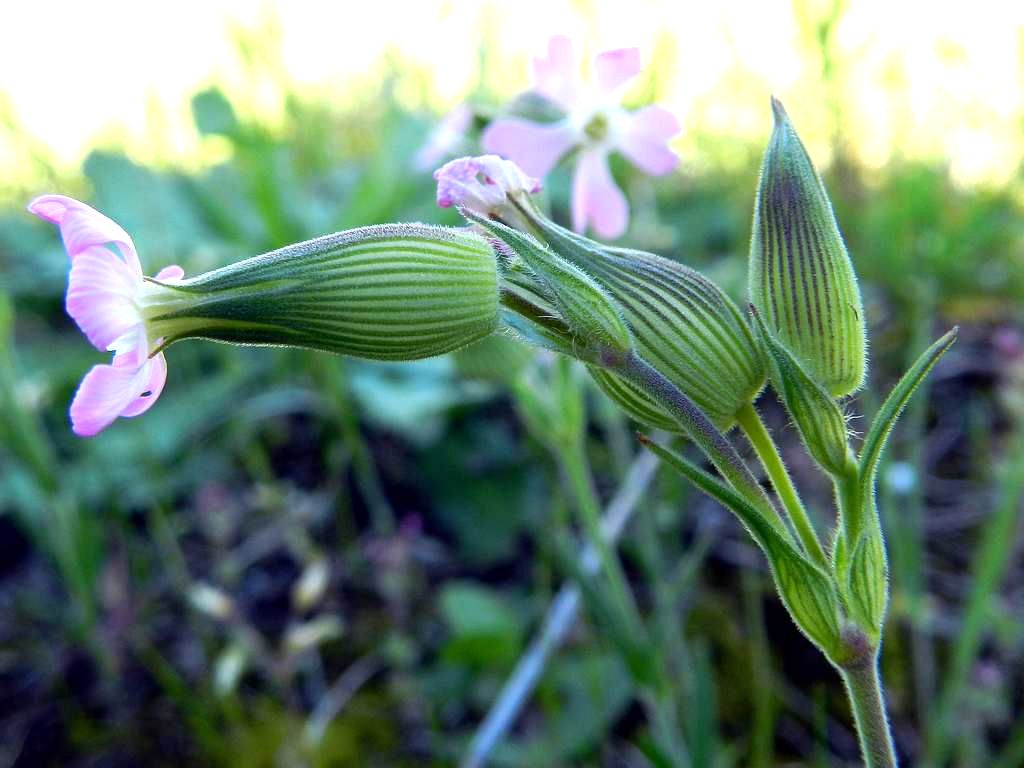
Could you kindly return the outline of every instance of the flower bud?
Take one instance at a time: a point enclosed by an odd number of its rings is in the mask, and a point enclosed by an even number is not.
[[[499,328],[497,268],[493,250],[483,238],[466,231],[419,224],[388,224],[351,230],[293,245],[173,284],[149,281],[141,304],[148,334],[171,342],[192,337],[242,344],[298,346],[377,360],[413,360],[446,353],[484,337]]]
[[[606,247],[540,218],[531,220],[554,250],[590,273],[615,300],[631,330],[638,355],[672,381],[710,417],[720,429],[731,427],[739,410],[754,399],[765,383],[764,364],[749,327],[737,307],[716,285],[696,271],[674,261],[647,252]],[[603,390],[637,421],[673,432],[680,432],[679,422],[637,387],[609,371],[591,367],[591,373]]]
[[[799,362],[810,377],[837,398],[860,388],[866,370],[866,336],[861,298],[854,271],[823,184],[780,102],[773,98],[774,130],[764,157],[755,207],[750,253],[749,288],[751,299],[764,321]]]
[[[810,455],[823,469],[834,475],[842,475],[854,460],[848,448],[846,421],[834,399],[818,384],[809,377],[799,363],[765,326],[755,309],[752,313],[769,361],[769,375],[773,386],[793,420]]]
[[[463,157],[451,161],[435,171],[434,178],[438,182],[436,200],[441,208],[455,207],[466,209],[485,217],[492,217],[517,226],[522,225],[524,220],[518,209],[522,206],[533,207],[528,196],[541,191],[541,182],[525,173],[514,163],[493,154],[473,157]]]

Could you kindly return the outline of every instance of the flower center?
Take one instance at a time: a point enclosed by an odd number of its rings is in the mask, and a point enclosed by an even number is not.
[[[595,142],[601,142],[607,137],[609,130],[609,122],[606,115],[599,112],[592,117],[585,125],[583,131],[589,139]]]

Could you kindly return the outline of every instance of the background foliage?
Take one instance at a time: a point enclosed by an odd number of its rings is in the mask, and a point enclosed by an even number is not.
[[[132,232],[147,268],[180,262],[188,275],[327,231],[391,220],[457,221],[434,206],[430,173],[412,171],[412,159],[435,119],[395,95],[416,77],[396,67],[370,92],[339,105],[291,84],[265,35],[241,37],[238,52],[249,82],[237,93],[211,85],[191,98],[195,129],[213,160],[196,169],[136,160],[114,146],[91,151],[79,171],[65,172],[10,121],[4,135],[36,165],[33,186],[7,183],[0,230],[0,764],[444,765],[456,762],[573,565],[573,467],[591,474],[599,503],[608,504],[640,454],[628,422],[573,368],[499,341],[415,365],[379,365],[303,352],[182,343],[171,350],[168,388],[153,411],[86,442],[70,435],[65,410],[81,374],[97,359],[62,310],[67,260],[52,229],[30,219],[21,203],[43,189],[79,194]],[[827,182],[863,284],[871,333],[871,385],[851,406],[869,414],[898,374],[937,333],[959,322],[962,336],[898,431],[879,489],[891,556],[893,599],[882,662],[900,752],[913,762],[1014,766],[1024,762],[1024,600],[1018,520],[1024,476],[1024,297],[1022,168],[1006,184],[961,186],[943,164],[898,159],[869,170],[848,150],[856,140],[836,129]],[[730,516],[665,471],[647,486],[621,547],[651,645],[675,672],[667,684],[690,765],[830,765],[857,759],[838,679],[790,623],[769,589],[764,562]],[[643,765],[663,762],[630,649],[598,596],[584,590],[584,615],[495,757],[497,765]],[[690,140],[702,162],[655,183],[616,166],[635,208],[629,243],[702,268],[742,301],[750,220],[761,141],[719,140],[693,125]],[[813,508],[827,509],[827,496],[771,394],[764,405]],[[820,61],[826,86],[836,70],[828,14],[808,22],[806,55]],[[272,91],[284,109],[271,120],[246,107],[244,87]],[[559,171],[547,186],[552,209],[564,218],[568,178]],[[824,106],[842,126],[842,91]],[[501,103],[481,89],[483,107]]]

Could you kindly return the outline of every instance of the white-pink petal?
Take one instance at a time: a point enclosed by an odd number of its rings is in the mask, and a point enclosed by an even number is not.
[[[64,195],[43,195],[33,200],[28,206],[28,210],[43,219],[57,225],[60,229],[67,253],[72,261],[81,253],[95,246],[115,244],[129,267],[141,277],[142,273],[135,247],[131,238],[122,227],[108,217],[84,203]]]
[[[672,113],[658,106],[649,106],[629,115],[617,142],[617,148],[634,164],[649,175],[662,175],[673,170],[678,165],[678,157],[668,146],[669,139],[680,132],[680,124]]]
[[[121,412],[120,416],[128,418],[140,415],[149,409],[156,402],[164,387],[167,375],[167,364],[163,353],[157,353],[146,364],[149,373],[146,379],[145,389],[140,393],[138,397]]]
[[[95,347],[105,351],[117,340],[133,329],[142,325],[142,320],[135,303],[142,281],[140,276],[136,276],[131,268],[106,247],[92,246],[79,253],[72,262],[66,298],[66,310]]]
[[[572,41],[567,36],[557,35],[549,39],[547,57],[535,57],[533,62],[534,90],[567,109],[573,105],[578,95],[578,77]]]
[[[566,122],[542,124],[518,118],[502,118],[492,122],[481,136],[481,143],[485,151],[503,156],[515,162],[525,173],[538,178],[546,176],[562,156],[568,152],[580,139],[576,130]]]
[[[629,211],[628,202],[612,177],[607,162],[607,155],[601,148],[581,152],[573,180],[572,201],[572,213],[573,229],[583,233],[589,225],[601,238],[612,239],[620,237],[627,230]]]
[[[121,363],[120,357],[115,357],[112,365],[95,365],[83,379],[71,404],[69,413],[73,430],[77,435],[85,437],[96,435],[135,404],[150,385],[153,373],[150,362],[140,367]]]
[[[598,85],[604,92],[613,92],[619,89],[634,77],[640,73],[641,67],[640,52],[638,48],[625,48],[605,51],[595,56],[595,73]]]

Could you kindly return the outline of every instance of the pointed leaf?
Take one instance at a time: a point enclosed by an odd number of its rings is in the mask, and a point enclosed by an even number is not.
[[[954,327],[926,350],[895,386],[883,404],[875,418],[865,438],[860,455],[860,473],[862,493],[862,499],[867,500],[873,496],[874,483],[879,461],[887,439],[902,411],[915,391],[927,375],[956,340],[959,327]]]
[[[575,334],[579,359],[600,364],[606,355],[626,355],[632,348],[633,344],[630,332],[616,303],[599,283],[585,272],[533,238],[500,223],[479,215],[469,209],[459,209],[465,218],[483,228],[530,267],[546,288],[559,313]]]
[[[695,485],[735,514],[767,556],[781,598],[798,627],[831,658],[835,657],[841,650],[839,601],[833,582],[828,575],[802,555],[794,546],[790,537],[782,533],[748,502],[719,480],[680,455],[640,434],[643,444]]]
[[[793,420],[810,455],[827,472],[836,475],[846,470],[849,453],[845,418],[833,398],[805,372],[802,366],[766,326],[757,310],[752,305],[751,312],[769,361],[769,373],[773,386]]]

